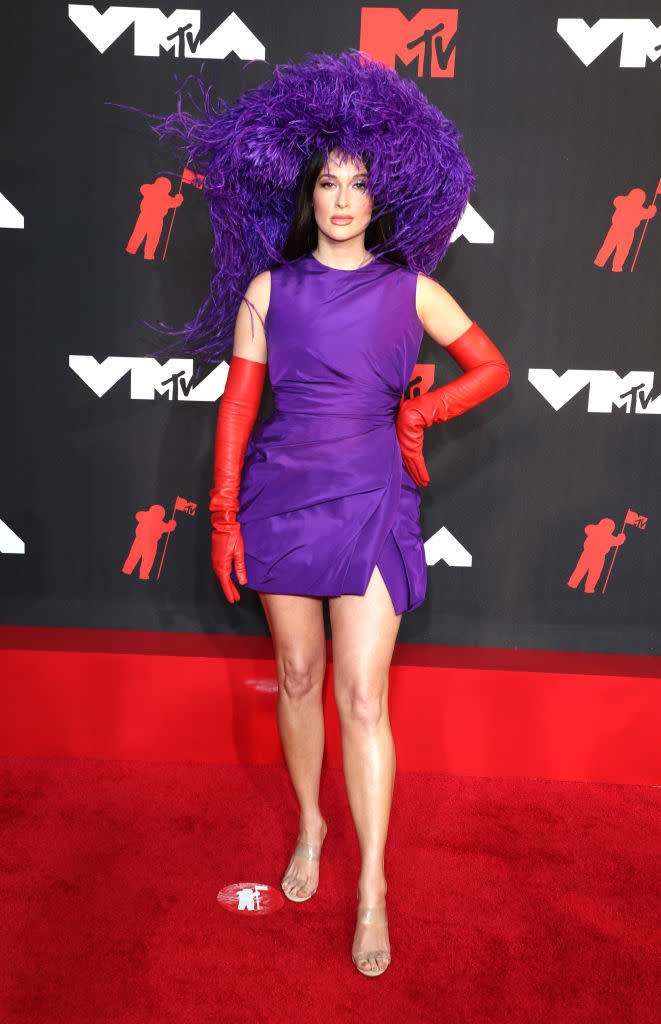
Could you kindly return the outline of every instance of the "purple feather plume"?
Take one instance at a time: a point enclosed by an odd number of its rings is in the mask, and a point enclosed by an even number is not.
[[[197,116],[181,110],[157,120],[154,129],[160,137],[179,139],[186,164],[203,175],[214,234],[214,268],[210,292],[192,321],[185,325],[182,350],[209,360],[219,359],[231,346],[235,319],[248,283],[255,275],[279,263],[291,222],[302,175],[316,149],[326,154],[336,148],[352,156],[371,155],[368,185],[376,210],[390,209],[394,212],[395,234],[375,254],[398,249],[412,269],[431,274],[445,254],[451,236],[464,211],[476,179],[461,146],[456,126],[428,101],[415,83],[358,50],[349,50],[337,55],[308,53],[302,62],[276,65],[271,80],[243,93],[232,105],[212,99],[210,87],[202,85],[202,106]]]

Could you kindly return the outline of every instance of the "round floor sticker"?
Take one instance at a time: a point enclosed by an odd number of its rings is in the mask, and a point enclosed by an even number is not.
[[[235,913],[254,915],[267,914],[277,911],[284,905],[285,897],[280,889],[276,889],[268,885],[249,882],[241,882],[227,885],[217,893],[217,900],[225,909]]]

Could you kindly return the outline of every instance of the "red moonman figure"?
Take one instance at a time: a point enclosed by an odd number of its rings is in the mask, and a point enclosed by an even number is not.
[[[600,249],[594,261],[595,265],[603,267],[613,251],[612,272],[621,272],[633,242],[635,232],[641,222],[655,216],[657,209],[652,203],[649,207],[644,207],[645,193],[641,188],[634,188],[626,195],[616,196],[613,202],[615,209],[612,219],[612,224]]]
[[[573,572],[568,582],[569,586],[576,589],[583,578],[587,574],[585,593],[594,593],[597,582],[602,571],[607,553],[613,547],[620,547],[626,539],[624,532],[613,535],[615,524],[612,519],[604,518],[597,524],[588,524],[585,528],[586,538],[583,551]]]
[[[176,527],[176,522],[174,518],[164,522],[165,510],[161,505],[152,505],[149,510],[138,511],[135,517],[138,522],[134,541],[128,556],[122,569],[123,573],[130,575],[137,564],[141,561],[139,579],[148,579],[154,561],[159,540],[166,533],[172,532]]]
[[[146,239],[144,249],[144,259],[152,260],[159,242],[165,216],[168,210],[181,205],[183,201],[183,194],[170,195],[170,180],[165,177],[158,177],[153,184],[146,183],[141,186],[140,191],[143,197],[140,208],[140,212],[133,232],[126,247],[127,252],[135,254],[142,241]]]

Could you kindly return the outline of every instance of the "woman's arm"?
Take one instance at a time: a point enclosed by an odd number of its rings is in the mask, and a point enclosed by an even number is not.
[[[233,562],[239,583],[247,584],[243,540],[236,514],[239,509],[239,487],[247,444],[257,416],[266,372],[267,352],[265,333],[260,317],[265,319],[270,297],[270,275],[268,271],[252,279],[244,296],[254,307],[242,300],[235,325],[233,351],[224,392],[219,406],[215,441],[213,487],[209,494],[212,528],[212,564],[227,599],[232,603],[240,598],[230,576]]]
[[[416,311],[427,335],[440,346],[447,347],[471,326],[472,321],[444,287],[430,278],[419,272],[416,290]]]
[[[446,349],[464,371],[463,375],[448,384],[402,403],[397,420],[397,432],[405,468],[419,486],[427,486],[429,479],[422,452],[424,429],[433,423],[450,419],[470,409],[505,386],[509,378],[509,368],[499,351],[477,324],[472,321],[443,287],[431,279],[419,274],[416,292],[416,310],[425,330],[434,341]]]
[[[265,321],[270,301],[271,279],[270,270],[259,274],[249,283],[239,309],[235,325],[233,348],[233,355],[263,363],[267,363],[267,347],[265,333],[262,321]]]

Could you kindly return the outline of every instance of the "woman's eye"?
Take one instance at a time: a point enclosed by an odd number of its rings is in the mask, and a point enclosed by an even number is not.
[[[330,187],[334,187],[335,183],[331,181],[327,181],[320,183],[320,187],[324,189]],[[367,187],[367,181],[361,181],[354,183],[357,186],[362,190],[365,190]]]

